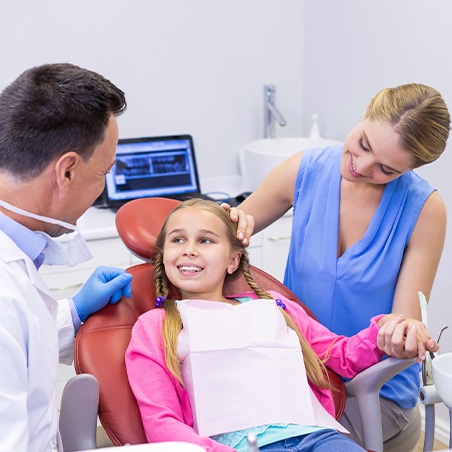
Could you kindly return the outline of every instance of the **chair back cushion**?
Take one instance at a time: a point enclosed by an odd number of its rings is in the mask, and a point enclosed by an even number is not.
[[[180,201],[172,199],[156,197],[154,198],[142,198],[131,201],[123,205],[118,211],[115,218],[116,227],[119,235],[126,246],[132,253],[145,261],[155,262],[156,244],[156,240],[160,232],[162,225],[170,212]]]
[[[74,360],[75,368],[77,373],[88,373],[93,375],[98,379],[99,387],[99,419],[109,437],[116,446],[145,443],[147,442],[144,432],[137,403],[128,381],[125,364],[125,352],[130,340],[132,328],[139,316],[146,311],[152,308],[152,300],[155,300],[153,284],[153,264],[148,263],[135,266],[128,270],[133,276],[133,289],[131,298],[125,298],[113,305],[108,305],[100,311],[90,316],[80,329],[75,339]]]

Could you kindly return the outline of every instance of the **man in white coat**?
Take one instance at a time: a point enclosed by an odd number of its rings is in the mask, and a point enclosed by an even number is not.
[[[127,108],[124,93],[101,75],[70,64],[52,64],[32,68],[22,74],[0,94],[0,451],[33,451],[61,450],[55,393],[58,362],[71,363],[73,356],[73,340],[82,321],[108,303],[114,303],[131,292],[131,275],[119,268],[99,267],[73,299],[56,301],[37,272],[42,265],[74,265],[90,258],[90,253],[76,226],[77,221],[103,191],[105,178],[114,163],[118,134],[116,117]]]

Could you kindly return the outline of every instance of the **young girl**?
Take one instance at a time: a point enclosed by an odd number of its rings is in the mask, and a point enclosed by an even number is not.
[[[341,427],[334,420],[334,407],[329,383],[325,375],[325,365],[345,377],[351,377],[380,360],[384,354],[390,355],[404,340],[406,353],[422,362],[426,350],[435,351],[439,349],[422,323],[391,314],[373,318],[369,327],[352,337],[337,336],[308,316],[301,306],[274,292],[268,293],[257,285],[250,274],[248,256],[242,244],[236,237],[237,224],[230,221],[228,213],[215,203],[194,198],[180,204],[169,215],[157,240],[158,254],[155,267],[156,305],[159,309],[152,309],[140,317],[133,329],[131,341],[126,354],[126,363],[129,380],[139,406],[148,442],[182,441],[199,444],[209,451],[247,451],[247,433],[257,434],[259,449],[278,451],[288,450],[343,451],[362,450],[358,445],[337,431]],[[223,295],[224,281],[242,273],[253,291],[228,298]],[[170,296],[180,291],[177,301]]]

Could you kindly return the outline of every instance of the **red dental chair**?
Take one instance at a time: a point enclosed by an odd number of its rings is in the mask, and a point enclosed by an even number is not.
[[[131,252],[146,262],[127,269],[133,276],[131,299],[122,300],[116,304],[107,306],[89,318],[82,326],[76,337],[74,363],[78,375],[68,382],[63,397],[60,418],[60,429],[65,451],[96,449],[96,429],[97,413],[103,427],[114,445],[138,444],[147,442],[142,425],[139,409],[128,382],[124,357],[130,338],[133,325],[142,313],[155,307],[155,293],[153,285],[155,242],[164,220],[178,201],[162,198],[147,198],[132,201],[120,208],[116,216],[116,226],[120,237]],[[351,395],[362,401],[362,406],[368,413],[371,433],[366,440],[366,447],[370,450],[382,450],[381,429],[378,395],[379,387],[392,376],[415,361],[390,358],[363,372],[351,381]],[[258,268],[252,267],[253,278],[265,289],[277,291],[291,299],[299,302],[296,296],[281,283]],[[335,389],[333,393],[337,420],[345,408],[346,392],[342,379],[330,370],[329,377]],[[250,289],[242,276],[226,287],[226,294],[238,293]],[[366,387],[362,390],[362,384],[352,384],[358,377],[367,384],[377,379],[377,387],[369,397],[370,388]]]

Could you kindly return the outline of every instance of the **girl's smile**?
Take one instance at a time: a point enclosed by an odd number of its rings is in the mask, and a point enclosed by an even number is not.
[[[182,264],[177,267],[179,268],[180,272],[187,274],[193,273],[197,273],[203,270],[203,268],[198,266],[187,264]]]

